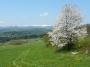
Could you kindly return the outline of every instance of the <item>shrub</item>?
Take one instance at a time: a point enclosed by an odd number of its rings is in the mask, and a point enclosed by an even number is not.
[[[83,39],[79,39],[79,42],[76,44],[80,45],[78,47],[81,49],[79,50],[86,53],[90,53],[90,35],[89,35]]]
[[[51,46],[51,43],[50,43],[48,34],[44,34],[43,37],[43,39],[47,47]]]

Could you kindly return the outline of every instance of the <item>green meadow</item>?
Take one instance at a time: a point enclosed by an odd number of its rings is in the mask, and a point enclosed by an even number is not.
[[[24,43],[21,45],[15,45],[11,43],[7,43],[3,45],[0,46],[0,67],[90,67],[90,56],[83,53],[79,53],[74,55],[70,52],[56,52],[55,48],[53,47],[46,47],[46,45],[44,41],[42,41],[44,40],[39,38],[37,39],[31,39],[27,41],[29,42]]]

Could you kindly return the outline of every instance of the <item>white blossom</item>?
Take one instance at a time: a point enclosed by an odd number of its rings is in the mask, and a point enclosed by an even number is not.
[[[60,47],[66,46],[64,45],[71,41],[72,42],[76,41],[79,37],[83,37],[87,35],[87,33],[86,26],[81,24],[83,23],[83,19],[82,15],[81,15],[79,10],[75,7],[71,5],[65,5],[62,11],[60,16],[58,18],[57,24],[55,24],[53,31],[48,33],[50,38],[51,43],[52,41],[53,46],[56,45]]]

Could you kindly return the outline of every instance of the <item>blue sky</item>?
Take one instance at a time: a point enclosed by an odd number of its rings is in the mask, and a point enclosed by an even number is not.
[[[77,5],[77,7],[81,10],[82,14],[83,16],[84,14],[85,19],[85,23],[89,23],[90,21],[90,0],[0,0],[0,26],[20,26],[35,25],[53,25],[55,22],[57,17],[60,13],[60,11],[65,4],[71,3],[75,5]]]

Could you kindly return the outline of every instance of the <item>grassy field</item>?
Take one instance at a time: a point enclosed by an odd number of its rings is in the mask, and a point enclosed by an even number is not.
[[[38,39],[31,39],[33,40],[29,40],[29,42],[25,43],[22,45],[8,45],[0,46],[0,67],[90,67],[90,56],[84,54],[80,54],[74,55],[70,53],[72,52],[63,52],[57,53],[54,48],[50,48],[52,47],[48,48],[46,47],[44,42],[42,41],[44,40]]]

